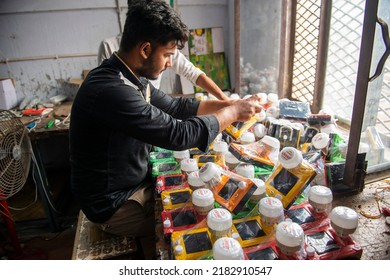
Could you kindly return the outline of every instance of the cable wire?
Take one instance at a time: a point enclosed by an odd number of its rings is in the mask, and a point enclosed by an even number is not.
[[[39,179],[42,184],[43,187],[45,184],[41,174],[40,169],[38,164],[33,150],[32,151],[32,159],[34,164],[33,167],[32,177],[34,181],[35,184],[37,184],[34,174],[35,174],[34,169],[35,171],[34,167],[38,171]],[[62,213],[56,209],[53,204],[47,193],[47,191],[45,187],[41,188],[43,189],[45,196],[51,208],[58,214]]]

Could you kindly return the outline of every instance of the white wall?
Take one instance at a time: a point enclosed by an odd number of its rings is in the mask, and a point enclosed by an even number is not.
[[[38,97],[44,101],[48,97],[63,93],[70,95],[74,94],[77,90],[66,82],[72,78],[81,78],[82,69],[91,69],[97,65],[96,55],[99,43],[104,38],[115,36],[121,31],[127,9],[127,0],[119,0],[118,5],[116,0],[69,0],[65,1],[55,0],[0,0],[0,78],[12,77],[16,82],[16,89],[19,101],[28,98]],[[229,13],[231,0],[176,0],[177,8],[183,20],[190,28],[223,26],[225,35],[225,47],[229,58],[234,56],[230,55],[233,36],[229,30],[230,18]],[[165,88],[172,91],[174,75],[167,73],[168,79],[162,80],[166,83]]]

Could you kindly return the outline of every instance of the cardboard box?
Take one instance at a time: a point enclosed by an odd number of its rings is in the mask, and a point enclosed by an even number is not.
[[[81,79],[79,78],[73,78],[68,81],[68,83],[73,85],[80,86],[83,82],[86,77],[90,71],[89,69],[83,69],[82,73],[82,77]]]
[[[11,109],[17,106],[17,98],[15,88],[13,83],[11,79],[5,79],[0,81],[0,109],[7,110]]]
[[[6,91],[15,90],[14,83],[12,79],[8,78],[0,78],[0,91],[2,92]]]

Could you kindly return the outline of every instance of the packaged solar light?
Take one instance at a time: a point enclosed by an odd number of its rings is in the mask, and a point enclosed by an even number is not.
[[[231,143],[229,147],[229,151],[240,161],[255,165],[261,167],[272,167],[274,166],[279,152],[280,144],[279,140],[275,138],[268,136],[264,136],[262,139],[254,143],[247,145],[243,145],[236,143]]]
[[[203,182],[199,176],[199,171],[195,171],[188,174],[187,181],[189,186],[193,191],[200,188],[204,188],[206,187],[204,182]]]
[[[214,194],[215,201],[231,212],[235,214],[239,213],[243,208],[248,200],[257,188],[257,187],[253,181],[228,170],[224,170],[214,163],[207,163],[199,169],[199,176],[205,184],[207,188],[211,189]]]
[[[308,202],[304,202],[297,205],[294,205],[285,211],[285,220],[290,219],[294,222],[300,225],[305,231],[309,229],[319,228],[325,225],[330,225],[330,220],[327,212],[320,212],[316,211],[314,207]]]
[[[310,107],[308,102],[291,101],[286,99],[283,99],[279,101],[280,118],[293,119],[298,120],[302,120],[306,121],[311,112],[310,111]]]
[[[199,188],[201,189],[197,189],[192,192],[192,203],[197,213],[202,216],[206,216],[210,210],[211,211],[214,207],[214,204],[215,200],[212,191],[206,188]]]
[[[188,150],[183,150],[181,151],[173,151],[173,155],[175,160],[179,163],[184,159],[190,158],[190,151]]]
[[[316,134],[320,132],[320,130],[318,127],[312,126],[306,126],[306,127],[303,132],[300,138],[300,144],[302,145],[306,143],[311,143],[312,139]]]
[[[312,228],[305,231],[306,255],[306,259],[323,260],[327,260],[360,259],[363,251],[361,245],[356,242],[349,234],[341,238],[330,225],[324,225],[324,226]],[[312,246],[312,251],[311,256],[308,252],[308,249]]]
[[[233,123],[224,130],[224,133],[231,137],[235,140],[237,140],[255,124],[259,121],[259,117],[256,113],[255,115],[245,122],[235,122]]]
[[[286,220],[278,224],[275,235],[276,244],[282,258],[284,256],[287,258],[291,257],[294,259],[302,259],[307,258],[304,249],[305,239],[305,235],[303,230],[301,226],[295,223],[290,220]]]
[[[213,146],[213,152],[216,156],[215,163],[223,168],[227,169],[228,168],[226,163],[225,156],[228,152],[229,146],[228,148],[228,144],[224,141],[220,140],[221,141],[216,141]]]
[[[162,150],[160,151],[156,151],[150,152],[149,161],[152,163],[158,162],[162,162],[173,161],[174,159],[173,155],[173,151],[166,150]]]
[[[271,241],[261,243],[255,246],[247,247],[243,249],[245,257],[245,259],[252,260],[279,260],[279,256],[277,252],[277,248],[275,240],[271,240]]]
[[[191,173],[199,170],[198,164],[196,159],[192,158],[186,158],[182,160],[181,159],[180,166],[181,170],[184,175],[186,180],[188,180],[188,175]]]
[[[326,159],[329,149],[329,136],[325,133],[320,132],[315,135],[312,139],[312,143],[305,143],[301,148],[303,154],[303,158],[311,165],[315,168],[317,174],[313,180],[313,184],[320,185],[326,185],[325,176],[325,167]]]
[[[340,206],[333,208],[329,216],[331,221],[331,225],[337,235],[342,238],[346,237],[355,232],[358,226],[358,215],[356,211],[348,207],[343,206]]]
[[[253,216],[249,216],[242,218],[233,220],[232,232],[232,236],[240,243],[243,248],[258,245],[262,243],[270,240],[273,234],[274,230],[268,231],[269,227],[264,227],[260,218],[257,214]]]
[[[313,162],[316,160],[310,160],[311,157],[318,153],[321,156],[325,157],[327,156],[330,142],[330,138],[328,134],[321,132],[315,135],[311,140],[310,144],[302,147],[301,149],[306,159]]]
[[[161,175],[157,176],[155,184],[155,190],[157,194],[160,194],[162,191],[171,189],[180,188],[184,188],[188,187],[188,184],[185,178],[184,174],[167,174],[165,175]]]
[[[194,155],[193,157],[197,162],[198,167],[200,168],[205,164],[209,162],[216,163],[217,161],[217,156],[213,154],[203,154],[199,155]]]
[[[279,140],[281,149],[285,147],[293,147],[298,149],[300,144],[300,139],[302,132],[302,126],[297,123],[293,123],[287,120],[283,119],[271,119],[269,123],[268,131],[268,135],[273,137]]]
[[[247,178],[254,178],[255,176],[255,169],[254,165],[242,162],[243,163],[238,164],[234,170],[235,174],[236,172],[237,174]]]
[[[177,208],[172,210],[163,210],[161,213],[161,218],[163,226],[164,235],[168,237],[175,231],[180,231],[187,230],[193,227],[202,221],[205,218],[198,214],[194,207],[190,206],[186,207]]]
[[[279,160],[277,165],[271,174],[267,179],[265,183],[266,185],[266,192],[268,196],[275,197],[280,199],[285,209],[288,209],[295,201],[316,175],[316,172],[313,166],[312,166],[304,160],[301,152],[293,147],[285,147],[279,154]]]
[[[192,206],[191,198],[192,190],[189,188],[179,188],[181,189],[177,189],[165,190],[161,192],[161,197],[162,205],[164,210],[169,210],[187,206]]]
[[[208,228],[212,235],[213,241],[214,241],[222,237],[231,237],[232,235],[232,215],[227,209],[221,208],[217,208],[210,210],[207,215],[206,220]]]
[[[187,230],[180,231],[176,231],[172,232],[171,237],[171,243],[173,256],[175,260],[191,260],[204,259],[208,258],[212,255],[213,241],[212,236],[205,222],[201,222],[193,227]]]
[[[155,178],[160,175],[177,174],[182,174],[179,163],[176,161],[168,161],[166,162],[156,162],[152,164],[152,177]]]
[[[254,178],[253,177],[252,182],[253,180],[257,188],[249,199],[247,203],[247,204],[252,205],[252,208],[256,206],[260,201],[262,198],[266,197],[265,183],[262,179]]]
[[[229,237],[222,237],[215,241],[213,245],[213,259],[218,260],[244,260],[245,256],[242,248],[239,242],[233,238]]]
[[[275,230],[275,226],[284,220],[284,209],[282,203],[279,199],[272,197],[263,197],[259,202],[258,208],[259,212],[259,216],[261,220],[261,223],[268,233],[269,233]]]
[[[325,186],[319,185],[310,186],[308,200],[309,202],[317,213],[325,213],[329,214],[332,208],[333,195],[331,189]]]

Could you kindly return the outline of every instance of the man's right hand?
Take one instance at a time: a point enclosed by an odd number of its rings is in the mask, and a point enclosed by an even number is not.
[[[214,113],[217,118],[219,122],[220,127],[220,131],[222,131],[228,127],[231,123],[239,121],[240,122],[244,122],[248,120],[256,114],[261,112],[262,108],[260,104],[260,98],[255,95],[251,97],[246,99],[230,100],[230,105],[223,108]]]

